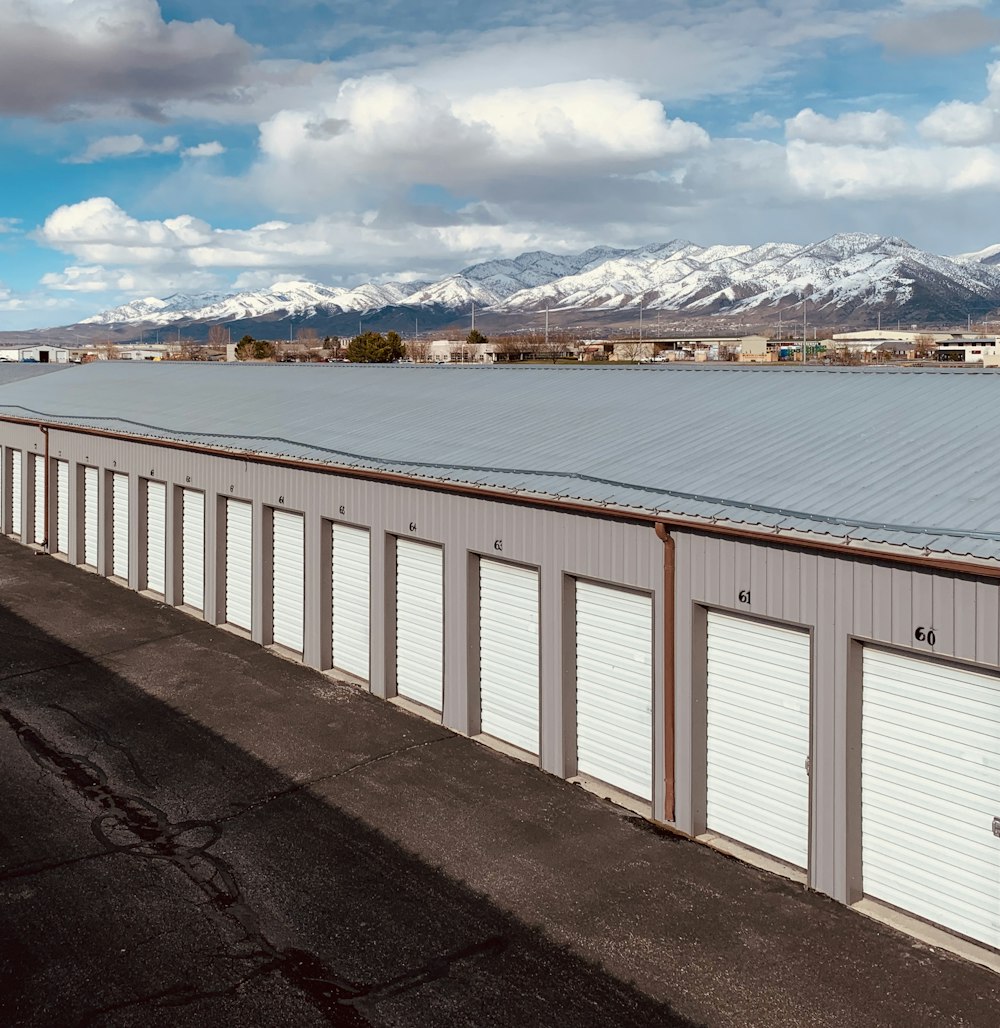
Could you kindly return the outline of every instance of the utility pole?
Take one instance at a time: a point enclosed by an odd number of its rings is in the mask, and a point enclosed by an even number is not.
[[[640,295],[639,314],[639,342],[641,347],[643,336],[643,297]]]
[[[807,315],[805,303],[805,298],[803,298],[803,323],[802,346],[802,363],[805,364],[806,360],[806,354],[807,346],[806,342],[807,322]]]
[[[546,353],[548,353],[549,329],[549,307],[547,303],[545,310],[545,328],[544,332],[545,336],[544,340],[545,344]]]
[[[878,316],[878,331],[881,332],[881,312],[879,312],[877,318]]]
[[[471,328],[473,332],[475,329],[475,303],[473,299],[472,303],[471,322]]]

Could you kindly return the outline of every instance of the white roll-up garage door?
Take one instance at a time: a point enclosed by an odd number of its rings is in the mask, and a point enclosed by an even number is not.
[[[576,585],[576,702],[578,771],[647,800],[652,796],[652,755],[653,751],[652,604],[649,597],[609,587],[578,581]]]
[[[204,607],[204,543],[205,529],[204,494],[196,490],[184,489],[182,493],[182,604],[201,611]]]
[[[539,597],[538,572],[483,558],[480,562],[480,679],[481,731],[533,753],[539,751]]]
[[[810,688],[810,645],[808,632],[709,611],[708,618],[707,735],[707,829],[733,839],[803,869],[808,865],[809,821]]]
[[[331,661],[333,666],[367,681],[369,677],[370,627],[370,544],[368,531],[350,526],[334,524],[331,529],[331,558],[332,618]]]
[[[22,452],[14,449],[11,453],[11,485],[10,492],[11,514],[11,533],[20,536],[23,528],[22,475]]]
[[[96,568],[98,563],[98,546],[99,524],[98,510],[99,500],[99,474],[97,469],[92,467],[84,467],[83,513],[83,562],[87,565]]]
[[[129,575],[129,480],[127,475],[119,473],[112,473],[112,575],[127,580]]]
[[[303,515],[274,510],[272,520],[272,636],[273,642],[298,652],[303,651],[305,589],[304,582],[304,520]]]
[[[43,455],[33,454],[33,542],[41,545],[46,539],[45,513],[45,459]]]
[[[146,482],[146,589],[161,594],[165,593],[166,557],[166,487],[164,483],[150,481]]]
[[[252,504],[228,498],[226,507],[226,621],[230,624],[252,631]]]
[[[56,552],[67,555],[69,547],[69,462],[61,460],[57,460],[56,468]]]
[[[398,694],[439,711],[443,708],[443,551],[439,547],[398,538],[396,550],[396,684]]]
[[[862,772],[862,834],[863,890],[869,895],[995,948],[1000,946],[1000,839],[993,833],[1000,830],[1000,677],[938,662],[866,647],[863,661]]]

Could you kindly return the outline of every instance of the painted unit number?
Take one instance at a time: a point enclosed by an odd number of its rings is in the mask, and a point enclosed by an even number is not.
[[[914,638],[919,642],[925,642],[932,647],[936,644],[936,633],[932,627],[925,628],[921,626],[916,629],[914,633]]]
[[[747,604],[751,603],[751,595],[750,590],[746,590],[739,591],[738,598],[739,602]]]

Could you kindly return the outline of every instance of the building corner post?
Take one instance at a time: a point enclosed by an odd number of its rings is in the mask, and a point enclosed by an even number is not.
[[[675,543],[666,525],[661,522],[655,522],[655,533],[663,543],[663,720],[664,742],[664,818],[671,823],[675,820],[676,741],[675,736]]]

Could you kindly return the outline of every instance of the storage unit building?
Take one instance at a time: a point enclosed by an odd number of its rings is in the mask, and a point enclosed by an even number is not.
[[[36,457],[48,454],[57,534],[48,549],[62,548],[62,461],[69,474],[69,558],[296,656],[310,666],[357,679],[378,696],[402,699],[458,732],[501,741],[552,774],[576,780],[683,832],[776,867],[843,902],[890,907],[991,948],[1000,948],[1000,513],[1000,469],[963,444],[992,413],[998,384],[991,370],[700,368],[545,369],[125,364],[115,361],[0,388],[6,530],[16,535],[35,518]],[[921,419],[933,407],[939,429],[928,438]],[[787,425],[822,425],[822,439]]]

